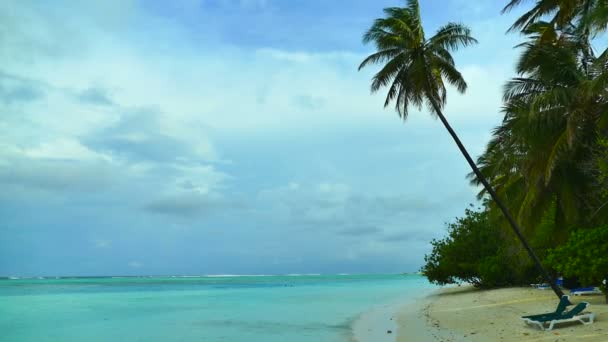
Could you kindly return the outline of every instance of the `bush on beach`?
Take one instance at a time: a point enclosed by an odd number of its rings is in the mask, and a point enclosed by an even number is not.
[[[569,277],[577,277],[583,286],[587,286],[601,284],[604,279],[608,276],[608,224],[590,229],[580,229],[573,232],[566,243],[550,251],[547,258],[547,263],[563,275]]]
[[[469,283],[477,287],[487,288],[510,285],[527,281],[526,272],[521,272],[521,267],[513,261],[518,259],[510,255],[506,241],[499,225],[493,223],[487,210],[478,210],[466,209],[464,217],[458,218],[453,223],[447,223],[448,234],[445,238],[431,241],[433,248],[431,253],[425,256],[425,264],[420,271],[432,282],[439,285]],[[525,270],[531,265],[523,265]]]

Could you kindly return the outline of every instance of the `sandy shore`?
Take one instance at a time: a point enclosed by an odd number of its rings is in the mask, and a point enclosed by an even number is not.
[[[420,301],[416,307],[402,307],[397,314],[397,341],[597,341],[608,342],[608,307],[603,296],[570,297],[574,304],[584,300],[591,304],[589,311],[596,313],[595,323],[589,326],[576,323],[560,325],[552,331],[543,331],[526,325],[519,317],[527,315],[554,311],[558,301],[552,291],[527,288],[513,288],[483,291],[466,286],[440,290]]]
[[[417,297],[407,296],[395,299],[394,303],[377,306],[364,313],[354,322],[353,329],[353,341],[362,342],[392,342],[396,341],[398,330],[403,323],[398,322],[398,318],[406,314],[402,311],[406,308],[415,308],[416,313],[407,319],[407,329],[416,329],[416,335],[419,341],[425,341],[424,336],[431,337],[433,335],[427,335],[426,328],[426,321],[421,312],[425,305],[428,303],[430,296],[434,291],[430,289],[424,289]]]

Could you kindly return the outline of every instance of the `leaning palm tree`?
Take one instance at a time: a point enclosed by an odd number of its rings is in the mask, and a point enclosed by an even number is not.
[[[456,143],[475,174],[502,212],[543,276],[560,298],[563,294],[551,276],[543,267],[538,257],[531,248],[521,232],[520,228],[494,190],[477,167],[457,135],[444,116],[442,110],[446,103],[446,84],[454,85],[461,94],[465,92],[467,85],[461,74],[456,68],[451,52],[478,42],[471,35],[470,29],[461,24],[451,23],[439,28],[435,35],[426,39],[421,20],[418,0],[408,0],[405,8],[393,7],[384,9],[385,18],[376,19],[372,26],[363,36],[364,43],[374,42],[377,51],[363,60],[359,67],[359,71],[367,65],[383,63],[383,68],[372,78],[371,91],[376,92],[382,88],[389,87],[384,106],[386,107],[393,103],[401,119],[407,119],[410,104],[419,109],[425,104],[430,110],[431,115],[438,117]]]

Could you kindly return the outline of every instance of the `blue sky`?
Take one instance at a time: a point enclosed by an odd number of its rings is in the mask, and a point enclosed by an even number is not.
[[[357,65],[372,49],[361,44],[361,35],[385,7],[399,5],[402,1],[228,0],[127,1],[69,2],[11,1],[1,3],[0,58],[0,262],[0,275],[220,274],[303,273],[356,273],[417,271],[431,239],[443,236],[445,223],[463,212],[468,203],[474,202],[476,190],[466,182],[467,165],[441,125],[425,112],[414,111],[404,124],[391,109],[384,110],[382,94],[370,95],[368,82],[375,69],[357,72]],[[428,35],[445,21],[461,21],[471,26],[480,44],[454,56],[470,87],[464,97],[450,92],[446,113],[472,154],[478,156],[489,138],[491,128],[500,122],[500,89],[512,74],[518,36],[504,34],[514,15],[500,16],[500,5],[490,1],[420,1]]]

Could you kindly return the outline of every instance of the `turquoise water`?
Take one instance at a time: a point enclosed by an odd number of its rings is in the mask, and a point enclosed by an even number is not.
[[[22,279],[0,280],[0,339],[8,341],[272,341],[347,341],[352,338],[351,325],[357,316],[375,306],[393,302],[399,298],[419,296],[433,287],[424,278],[417,275],[356,275],[320,276],[233,276],[211,277],[153,277],[45,279]]]

